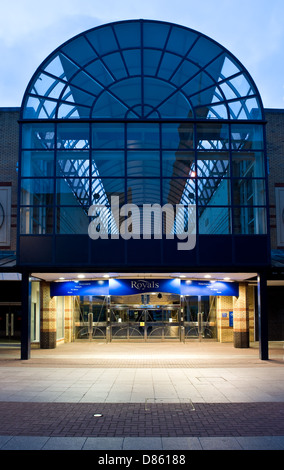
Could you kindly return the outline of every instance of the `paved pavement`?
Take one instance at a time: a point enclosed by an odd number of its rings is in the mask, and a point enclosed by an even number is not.
[[[99,343],[84,342],[59,345],[56,350],[31,350],[31,360],[21,362],[19,349],[0,347],[0,450],[7,450],[121,450],[167,451],[204,450],[284,450],[284,343],[269,343],[269,361],[260,361],[257,344],[252,344],[249,349],[235,349],[232,344],[206,343]]]

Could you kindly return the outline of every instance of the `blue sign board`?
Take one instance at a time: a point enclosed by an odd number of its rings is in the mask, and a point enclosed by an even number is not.
[[[115,279],[110,279],[109,284],[109,289],[110,295],[124,295],[141,294],[154,292],[158,293],[162,292],[167,293],[180,294],[180,279]]]
[[[233,282],[229,283],[218,281],[214,282],[202,281],[186,281],[178,279],[112,279],[108,280],[51,282],[51,296],[69,296],[76,295],[80,296],[105,295],[131,295],[135,294],[160,293],[160,292],[174,294],[197,296],[215,296],[219,295],[228,296],[239,296],[238,284]]]
[[[51,293],[51,297],[56,296],[76,296],[108,295],[109,293],[109,285],[108,280],[103,281],[78,281],[56,282],[52,282],[50,288]]]
[[[190,281],[181,281],[181,288],[180,295],[203,296],[238,296],[239,292],[238,283],[233,282],[211,281],[213,282],[198,280],[194,280]]]

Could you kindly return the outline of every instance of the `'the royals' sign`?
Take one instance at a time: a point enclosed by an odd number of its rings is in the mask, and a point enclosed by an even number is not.
[[[154,292],[164,292],[176,294],[180,293],[180,279],[147,279],[149,280],[141,279],[127,279],[123,280],[117,279],[111,279],[109,282],[110,295],[127,295],[140,294]]]

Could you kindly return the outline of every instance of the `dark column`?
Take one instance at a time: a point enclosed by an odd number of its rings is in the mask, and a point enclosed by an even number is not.
[[[260,359],[264,360],[268,360],[268,327],[267,304],[267,281],[265,273],[259,273],[258,276],[258,317],[259,339],[259,355]]]
[[[22,293],[21,291],[22,299],[22,318],[21,341],[21,360],[26,360],[30,358],[30,347],[31,343],[30,332],[30,290],[29,273],[25,272],[22,275]]]

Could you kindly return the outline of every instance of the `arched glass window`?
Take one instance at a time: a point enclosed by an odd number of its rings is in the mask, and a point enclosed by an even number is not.
[[[102,118],[129,119],[159,119],[172,118],[207,119],[257,120],[262,118],[262,109],[258,93],[251,78],[244,68],[231,53],[209,38],[199,33],[181,26],[153,21],[137,20],[106,25],[83,33],[64,44],[46,59],[36,72],[29,85],[25,95],[22,111],[22,118],[53,119],[98,119]]]
[[[197,32],[178,25],[148,20],[135,20],[104,25],[82,33],[61,46],[42,63],[32,78],[25,93],[21,110],[22,139],[21,144],[20,176],[21,234],[87,234],[90,221],[88,210],[91,205],[102,204],[109,208],[105,213],[105,229],[107,233],[117,233],[119,229],[110,208],[112,196],[118,196],[120,205],[131,203],[140,207],[144,204],[190,204],[196,206],[198,234],[262,234],[267,232],[266,167],[265,161],[263,108],[259,94],[250,75],[231,53],[211,39]]]

